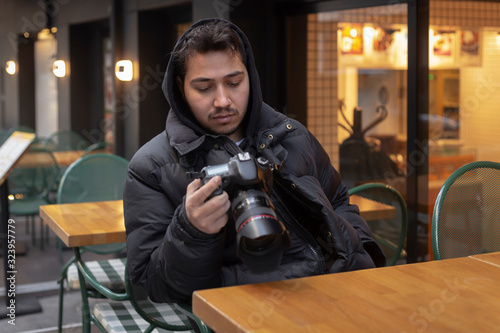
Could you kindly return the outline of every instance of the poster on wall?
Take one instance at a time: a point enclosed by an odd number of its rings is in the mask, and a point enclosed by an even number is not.
[[[429,60],[429,64],[431,68],[448,68],[457,66],[458,53],[456,49],[457,45],[456,40],[456,36],[457,32],[453,30],[448,30],[437,28],[431,28],[430,31]]]
[[[397,29],[388,27],[374,27],[373,32],[373,37],[371,40],[371,51],[370,57],[373,63],[373,65],[378,66],[398,68],[405,65],[399,58],[399,52],[402,51],[401,46],[401,31]],[[405,56],[403,61],[406,60],[406,56]]]
[[[374,29],[373,48],[373,52],[378,53],[388,54],[393,44],[394,40],[394,33],[396,31],[392,29],[388,29],[380,27],[375,27]]]
[[[481,42],[480,35],[479,31],[473,30],[464,30],[460,32],[460,64],[464,66],[481,66]]]
[[[363,28],[362,24],[351,24],[343,27],[341,31],[340,43],[341,53],[345,55],[363,55]]]
[[[453,31],[439,30],[435,30],[432,42],[432,48],[434,56],[442,56],[449,57],[453,56],[453,52],[455,37],[455,32]]]

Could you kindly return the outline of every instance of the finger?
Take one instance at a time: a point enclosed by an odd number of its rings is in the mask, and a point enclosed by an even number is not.
[[[201,222],[205,222],[210,223],[221,216],[227,213],[229,209],[230,205],[229,199],[227,193],[224,191],[222,194],[214,197],[209,200],[205,201],[198,206],[197,209],[192,212],[192,217]]]
[[[205,184],[198,189],[195,194],[202,202],[206,201],[209,196],[214,193],[219,186],[221,182],[221,178],[220,176],[216,176],[212,178]]]
[[[231,203],[230,203],[228,194],[224,191],[223,193],[214,197],[213,197],[205,203],[207,211],[212,212],[213,212],[212,215],[217,216],[218,216],[226,214],[229,210]]]
[[[188,184],[186,193],[189,194],[191,194],[198,190],[201,186],[201,180],[197,178],[198,179],[193,180],[192,182]]]
[[[205,216],[204,220],[199,224],[206,233],[218,233],[227,223],[229,219],[228,213],[229,205],[229,201],[228,203],[221,206],[216,210],[211,212],[211,214]]]
[[[196,209],[189,211],[188,218],[191,223],[200,230],[210,234],[219,232],[222,227],[228,222],[228,215],[227,213],[230,207],[230,203],[226,192],[223,192],[222,194],[212,198],[204,203]]]

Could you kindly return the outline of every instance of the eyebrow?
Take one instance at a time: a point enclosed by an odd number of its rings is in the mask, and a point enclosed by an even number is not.
[[[229,78],[235,77],[241,75],[245,73],[242,71],[235,71],[233,72],[228,74],[224,76],[224,79]],[[208,78],[200,77],[192,80],[189,82],[192,83],[201,82],[214,81],[214,79]]]

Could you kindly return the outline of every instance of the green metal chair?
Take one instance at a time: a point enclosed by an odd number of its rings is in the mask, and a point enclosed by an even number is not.
[[[80,134],[74,131],[70,130],[58,130],[47,137],[43,140],[42,144],[44,148],[49,149],[55,151],[64,151],[81,150],[85,150],[89,146],[89,142],[83,138]]]
[[[27,226],[31,224],[32,228],[32,243],[36,245],[36,230],[34,225],[35,219],[39,214],[39,206],[54,203],[49,196],[51,190],[56,186],[59,179],[59,171],[57,163],[51,151],[41,148],[37,148],[32,146],[20,159],[9,175],[7,180],[10,195],[9,206],[9,211],[12,216],[27,216]],[[40,228],[41,242],[40,246],[43,251],[45,242],[48,240],[48,229],[44,228],[43,220],[41,222]]]
[[[97,153],[82,157],[69,166],[65,172],[58,187],[57,204],[115,200],[123,199],[123,188],[128,167],[129,161],[117,155]],[[87,265],[101,284],[116,291],[123,291],[125,287],[123,272],[120,274],[124,259],[115,259],[89,261]],[[58,328],[61,333],[62,323],[64,288],[64,281],[67,281],[70,288],[77,289],[81,288],[75,264],[77,257],[73,256],[62,268],[59,281],[60,285],[59,294],[59,313]],[[126,249],[126,243],[109,244],[80,247],[80,253],[91,252],[99,254],[118,254]],[[89,297],[100,297],[100,294],[89,287]],[[61,244],[60,239],[57,244]]]
[[[72,130],[59,130],[52,133],[48,136],[43,139],[40,143],[43,148],[56,152],[61,151],[83,151],[89,146],[89,142],[82,137],[79,133]],[[68,166],[59,165],[59,171],[61,178]]]
[[[500,186],[500,163],[488,161],[477,161],[465,165],[459,168],[448,177],[441,188],[435,203],[432,219],[432,244],[434,259],[438,260],[443,259],[469,256],[470,255],[500,251],[500,197],[498,193]]]
[[[82,332],[90,332],[90,322],[93,322],[102,332],[124,332],[133,333],[157,331],[161,332],[168,331],[208,332],[212,332],[202,321],[193,314],[189,304],[166,303],[157,303],[150,301],[145,290],[141,287],[131,284],[126,265],[124,269],[125,291],[121,293],[114,292],[100,284],[95,278],[85,262],[78,258],[77,263],[82,287],[82,314],[85,318]],[[105,297],[118,302],[102,302],[96,303],[91,311],[89,305],[86,288],[87,283]]]
[[[392,206],[396,208],[396,214],[394,218],[374,220],[367,221],[375,241],[377,242],[384,252],[387,259],[386,266],[396,265],[397,261],[406,257],[406,252],[404,248],[406,238],[407,226],[408,221],[406,204],[401,194],[391,186],[386,184],[373,182],[357,186],[352,188],[348,191],[350,195],[356,195]]]

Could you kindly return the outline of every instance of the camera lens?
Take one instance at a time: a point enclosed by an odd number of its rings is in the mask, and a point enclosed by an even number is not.
[[[270,271],[276,269],[280,264],[283,251],[290,246],[290,238],[283,224],[277,219],[271,203],[266,193],[259,190],[252,189],[239,192],[237,196],[232,202],[232,208],[237,234],[237,244],[238,254],[249,270],[255,273],[260,273]]]
[[[275,246],[279,239],[276,235],[268,235],[266,236],[262,236],[255,239],[252,239],[244,237],[240,240],[242,248],[248,253],[255,253],[262,254],[266,253]]]

